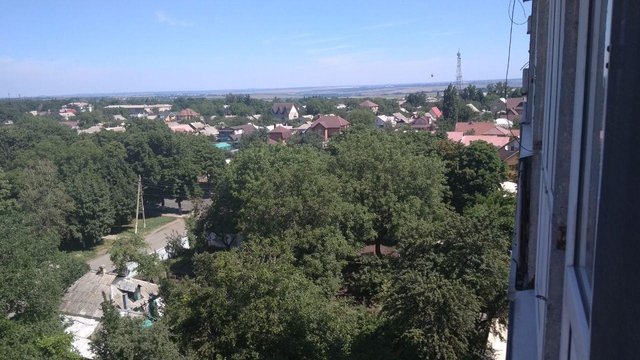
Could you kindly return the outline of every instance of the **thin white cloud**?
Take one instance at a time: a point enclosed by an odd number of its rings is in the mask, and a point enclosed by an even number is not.
[[[155,13],[156,21],[162,24],[164,24],[175,27],[190,27],[194,26],[194,22],[189,22],[176,19],[162,10],[157,10]]]

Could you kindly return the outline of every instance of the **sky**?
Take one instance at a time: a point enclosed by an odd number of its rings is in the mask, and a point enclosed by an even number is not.
[[[484,80],[505,78],[507,64],[510,18],[510,0],[340,0],[298,0],[120,1],[47,1],[4,1],[0,8],[0,97],[160,91],[183,91],[395,84],[455,81],[456,74],[456,52],[461,51],[463,80]],[[526,25],[514,25],[509,78],[520,78],[523,65],[527,63],[529,37],[526,33]],[[530,13],[530,2],[515,5],[514,21],[522,24]]]

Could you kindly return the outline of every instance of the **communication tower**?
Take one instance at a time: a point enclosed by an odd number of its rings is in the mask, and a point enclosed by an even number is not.
[[[461,60],[461,54],[459,50],[458,49],[457,56],[457,63],[456,82],[456,87],[458,91],[458,92],[462,91],[462,79]]]

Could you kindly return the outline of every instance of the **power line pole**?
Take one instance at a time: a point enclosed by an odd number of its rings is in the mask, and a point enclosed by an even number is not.
[[[139,210],[140,206],[141,186],[141,178],[139,174],[137,193],[136,206],[136,216],[134,232],[136,235],[138,232],[138,226]]]
[[[462,92],[462,79],[461,60],[461,54],[459,50],[458,49],[457,56],[457,64],[456,81],[456,85],[458,92]]]
[[[144,194],[141,182],[141,178],[139,175],[139,188],[140,198],[140,202],[142,209],[143,224],[143,228],[147,229],[146,228],[146,221],[144,203]]]

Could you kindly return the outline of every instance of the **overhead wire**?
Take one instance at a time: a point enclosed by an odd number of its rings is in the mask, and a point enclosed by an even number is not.
[[[505,108],[508,97],[508,80],[510,64],[511,56],[512,43],[513,33],[513,26],[526,24],[527,21],[520,23],[514,22],[513,18],[514,16],[516,2],[519,2],[526,20],[526,12],[524,6],[520,0],[509,0],[509,7],[511,12],[508,11],[510,22],[507,63],[506,69],[504,90]],[[522,146],[519,136],[514,135],[510,121],[507,116],[507,127],[511,135],[516,141],[520,149],[524,149],[527,151],[532,151]]]

